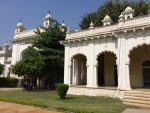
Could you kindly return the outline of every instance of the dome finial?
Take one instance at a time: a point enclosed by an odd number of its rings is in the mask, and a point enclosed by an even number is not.
[[[62,26],[64,26],[65,28],[66,24],[65,26],[64,19],[61,25]]]
[[[49,10],[48,13],[49,14],[52,12]]]
[[[94,27],[94,25],[92,21],[91,21],[89,29],[95,28]]]
[[[103,22],[103,26],[111,25],[113,22],[109,15],[106,15],[102,21]]]
[[[22,20],[21,17],[19,21],[21,24]]]

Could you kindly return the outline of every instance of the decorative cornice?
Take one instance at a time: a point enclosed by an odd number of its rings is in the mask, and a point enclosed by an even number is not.
[[[31,37],[27,37],[19,38],[11,40],[11,41],[13,44],[20,43],[30,43],[33,39],[35,37],[29,36]]]
[[[127,20],[122,21],[117,24],[112,25],[108,26],[100,27],[96,27],[92,29],[82,30],[70,33],[67,33],[66,38],[65,42],[66,41],[75,40],[81,39],[79,40],[84,40],[86,38],[98,36],[105,35],[112,33],[120,33],[124,32],[125,33],[124,31],[128,31],[129,33],[129,31],[136,32],[138,30],[142,30],[143,32],[143,29],[148,28],[150,27],[150,15],[148,15],[141,17],[137,17]]]
[[[115,38],[115,34],[113,33],[107,33],[109,34],[104,34],[106,35],[102,34],[101,35],[97,34],[92,36],[82,38],[70,39],[62,41],[59,42],[62,44],[74,43],[78,42],[89,41],[97,39],[98,40],[99,39],[100,40],[104,40],[105,38],[105,40],[109,39],[114,40]],[[113,38],[110,38],[111,37]]]

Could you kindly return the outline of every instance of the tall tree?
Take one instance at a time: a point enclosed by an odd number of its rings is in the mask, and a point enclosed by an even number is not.
[[[28,48],[24,50],[22,57],[22,60],[21,60],[14,65],[12,67],[12,71],[13,73],[19,75],[17,76],[21,76],[36,77],[41,77],[42,73],[43,73],[45,64],[43,59],[36,49],[32,47],[28,47]]]
[[[0,75],[3,73],[4,69],[4,65],[2,64],[0,64]]]
[[[51,80],[51,82],[59,82],[63,80],[63,76],[64,54],[64,46],[60,44],[60,40],[64,40],[65,38],[65,36],[66,28],[57,23],[55,24],[54,24],[48,28],[41,27],[40,29],[37,29],[36,36],[34,39],[33,43],[33,47],[37,48],[37,49],[42,57],[43,57],[46,65],[45,68],[46,69],[45,74],[47,78]],[[42,28],[42,33],[41,31]]]
[[[80,25],[81,29],[85,29],[89,28],[90,23],[91,21],[93,22],[95,27],[101,26],[103,25],[101,20],[103,20],[103,18],[107,15],[109,15],[112,19],[114,23],[117,23],[119,16],[125,9],[127,6],[131,6],[135,11],[135,15],[134,15],[135,17],[138,16],[146,15],[148,12],[149,4],[144,1],[145,0],[140,0],[139,2],[135,1],[123,0],[108,0],[103,4],[105,5],[101,5],[96,12],[93,12],[83,16],[81,21],[79,25]]]
[[[29,84],[36,87],[37,86],[36,84],[36,80],[41,78],[44,76],[42,76],[44,72],[45,64],[44,60],[43,59],[39,53],[36,49],[32,47],[28,47],[28,48],[24,50],[22,57],[22,59],[14,65],[12,67],[12,71],[13,73],[18,75],[19,76],[23,76],[27,82],[26,86],[29,86]]]

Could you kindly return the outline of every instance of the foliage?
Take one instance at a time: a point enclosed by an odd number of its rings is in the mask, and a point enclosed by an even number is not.
[[[32,91],[29,92],[25,91],[18,90],[20,91],[0,91],[0,100],[3,101],[13,102],[16,103],[29,105],[42,107],[50,109],[54,109],[64,111],[78,113],[122,113],[125,108],[121,100],[113,98],[105,97],[95,97],[83,96],[67,95],[67,98],[63,100],[59,99],[58,98],[57,93],[54,91]]]
[[[0,75],[3,73],[4,69],[4,65],[0,64]]]
[[[21,60],[14,65],[12,67],[12,71],[13,73],[19,75],[17,76],[21,76],[36,77],[41,77],[42,73],[44,70],[44,65],[45,65],[44,61],[36,49],[32,47],[28,47],[28,48],[24,50],[22,57],[22,60]]]
[[[48,28],[41,27],[40,30],[38,27],[36,33],[36,37],[35,37],[33,42],[32,43],[33,47],[38,48],[36,49],[40,52],[39,53],[44,60],[46,65],[45,66],[45,73],[44,73],[46,77],[47,78],[54,82],[62,82],[63,78],[63,69],[64,61],[63,63],[64,57],[64,46],[60,44],[60,40],[64,40],[65,39],[65,35],[66,29],[61,27],[57,22]],[[65,30],[62,30],[63,29]]]
[[[105,2],[104,5],[101,5],[96,12],[89,13],[89,14],[83,16],[81,21],[80,24],[81,29],[85,29],[89,28],[90,23],[91,21],[93,22],[95,27],[101,26],[103,25],[101,20],[103,20],[103,18],[107,15],[109,15],[112,19],[114,23],[117,23],[119,16],[125,9],[127,6],[131,6],[135,11],[135,15],[134,15],[135,17],[138,16],[146,15],[148,12],[148,8],[149,6],[147,5],[150,5],[143,0],[141,0],[138,2],[126,0],[109,0]]]
[[[65,99],[67,92],[69,88],[70,87],[66,84],[65,84],[60,83],[56,84],[56,89],[60,98],[63,99]]]
[[[0,87],[16,87],[18,82],[18,79],[10,77],[7,78],[5,77],[1,78],[0,79]]]

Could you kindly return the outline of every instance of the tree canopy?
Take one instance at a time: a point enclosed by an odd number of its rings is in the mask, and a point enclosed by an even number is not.
[[[0,64],[0,75],[3,73],[4,69],[4,65],[2,64]]]
[[[39,53],[42,57],[44,60],[46,65],[45,68],[45,75],[49,78],[54,81],[59,81],[61,78],[61,82],[63,80],[63,76],[64,54],[64,46],[60,44],[60,40],[65,40],[66,28],[57,23],[55,24],[54,24],[48,28],[40,27],[42,28],[38,29],[37,28],[36,37],[35,36],[34,41],[32,43],[33,47],[37,48],[37,49]],[[40,29],[41,29],[45,32],[40,32],[42,31]]]
[[[115,24],[117,22],[120,14],[124,11],[127,6],[128,6],[132,7],[135,11],[135,15],[133,16],[137,17],[135,16],[140,16],[148,14],[148,12],[149,4],[144,1],[145,0],[140,0],[139,2],[135,1],[123,0],[107,0],[106,2],[97,9],[97,11],[87,14],[83,16],[81,21],[79,25],[80,25],[81,29],[85,29],[89,28],[90,22],[91,24],[91,20],[93,22],[95,27],[101,26],[103,25],[101,20],[103,20],[103,18],[107,15],[109,15]]]
[[[28,47],[28,48],[24,50],[22,57],[22,59],[13,66],[12,67],[12,71],[13,73],[18,75],[19,76],[35,77],[41,77],[42,73],[43,73],[45,64],[43,59],[35,48],[31,47]]]

